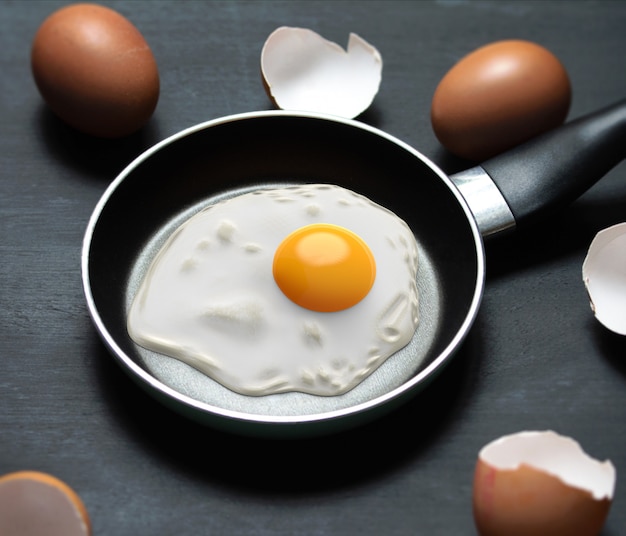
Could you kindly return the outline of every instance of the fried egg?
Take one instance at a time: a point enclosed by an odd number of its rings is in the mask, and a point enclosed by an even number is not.
[[[418,324],[418,292],[417,288],[418,250],[414,235],[406,223],[389,210],[348,189],[326,183],[256,190],[212,204],[189,218],[171,234],[152,261],[130,305],[127,322],[129,336],[140,346],[187,363],[236,393],[258,396],[294,391],[323,396],[339,395],[351,390],[412,339]]]

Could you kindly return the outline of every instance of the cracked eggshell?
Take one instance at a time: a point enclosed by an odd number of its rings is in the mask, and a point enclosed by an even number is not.
[[[53,475],[37,471],[24,470],[6,474],[0,477],[0,535],[18,534],[24,536],[40,535],[55,536],[90,536],[92,532],[91,522],[88,511],[79,495],[67,484]]]
[[[479,536],[535,536],[543,533],[552,536],[598,536],[605,522],[613,497],[616,475],[615,469],[610,461],[599,462],[586,454],[575,440],[551,431],[524,431],[496,439],[481,449],[476,465],[473,487],[473,513]]]
[[[626,335],[626,223],[620,223],[605,229],[597,233],[590,246],[582,267],[582,277],[588,293],[592,310],[599,322],[612,331],[621,335]]]
[[[292,27],[280,27],[269,35],[261,52],[261,72],[266,92],[275,105],[280,109],[324,113],[351,119],[359,115],[370,106],[378,91],[382,75],[382,59],[378,50],[354,33],[350,33],[347,50],[308,29]]]

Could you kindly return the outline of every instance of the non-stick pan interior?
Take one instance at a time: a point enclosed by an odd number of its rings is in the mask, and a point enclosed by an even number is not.
[[[293,422],[323,420],[367,411],[414,390],[442,367],[471,324],[482,288],[483,270],[482,244],[468,210],[446,178],[416,152],[391,137],[358,123],[305,115],[258,112],[214,121],[188,130],[165,141],[138,158],[110,186],[96,209],[85,238],[83,273],[90,310],[98,329],[118,360],[134,378],[167,403],[195,417],[207,414],[207,422],[223,419],[263,422]],[[145,269],[169,233],[194,212],[219,199],[257,188],[299,183],[331,183],[349,188],[394,211],[409,224],[417,238],[420,255],[418,282],[420,297],[420,324],[412,342],[354,390],[337,397],[319,397],[296,393],[251,398],[233,393],[177,360],[148,352],[131,342],[126,330],[126,310]]]

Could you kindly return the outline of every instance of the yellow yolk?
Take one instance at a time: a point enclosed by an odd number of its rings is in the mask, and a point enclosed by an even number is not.
[[[273,276],[280,289],[291,301],[307,309],[320,312],[333,312],[343,310],[355,305],[367,295],[373,285],[376,273],[375,260],[369,247],[359,236],[345,228],[336,225],[319,223],[301,227],[286,237],[276,250],[273,263]]]

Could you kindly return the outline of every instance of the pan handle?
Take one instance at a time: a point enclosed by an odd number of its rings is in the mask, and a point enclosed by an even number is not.
[[[480,165],[451,176],[451,180],[458,186],[474,213],[483,237],[505,230],[531,224],[575,200],[626,157],[626,99],[615,104],[565,124],[487,161]]]

